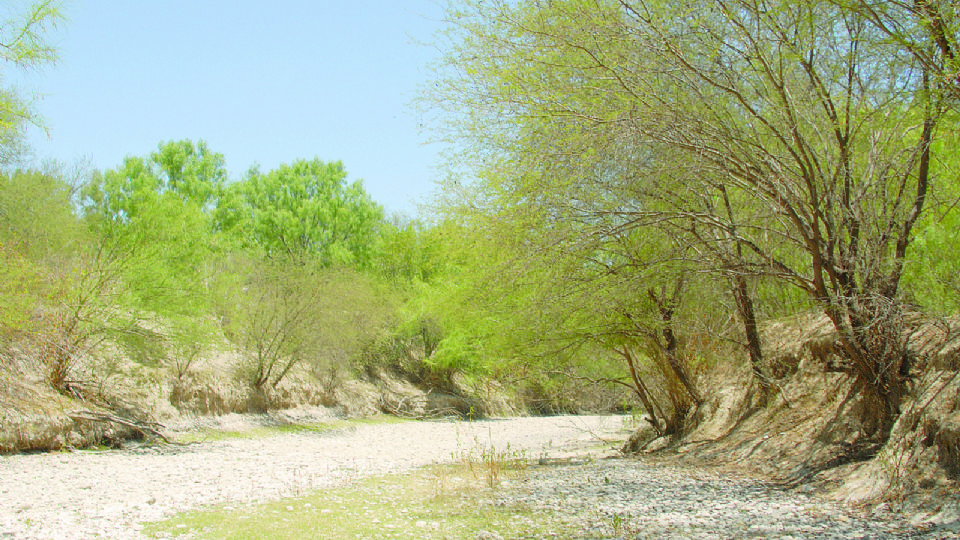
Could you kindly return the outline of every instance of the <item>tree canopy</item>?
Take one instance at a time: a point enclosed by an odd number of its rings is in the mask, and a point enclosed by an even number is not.
[[[361,181],[347,182],[347,171],[340,162],[327,163],[314,159],[279,165],[277,169],[264,174],[255,169],[251,171],[246,179],[235,187],[243,202],[241,208],[243,234],[269,257],[285,257],[299,261],[314,261],[324,266],[353,265],[361,267],[369,264],[383,215],[382,207],[373,201],[363,188]]]
[[[581,267],[596,264],[596,279],[610,274],[617,261],[638,261],[627,239],[666,233],[679,250],[655,250],[644,261],[663,259],[686,273],[711,273],[726,279],[749,338],[757,310],[751,291],[768,279],[799,288],[833,320],[853,373],[872,406],[865,411],[866,430],[883,440],[897,415],[905,388],[901,285],[908,250],[937,183],[956,179],[934,156],[935,142],[954,127],[953,48],[958,32],[950,10],[935,2],[907,10],[913,19],[896,21],[898,10],[862,4],[720,0],[715,2],[603,1],[466,2],[451,5],[445,56],[426,104],[443,121],[440,135],[461,145],[453,163],[476,178],[465,191],[460,177],[448,186],[456,213],[470,214],[501,240],[521,234],[527,244],[528,261],[531,266],[578,253]],[[621,266],[636,277],[639,266]]]

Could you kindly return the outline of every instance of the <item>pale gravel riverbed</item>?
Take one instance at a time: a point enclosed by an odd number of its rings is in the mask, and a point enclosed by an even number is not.
[[[451,461],[455,455],[481,446],[521,452],[532,458],[574,455],[599,442],[597,436],[623,436],[621,416],[563,416],[464,422],[414,422],[369,424],[330,434],[307,432],[290,433],[252,439],[231,439],[185,446],[150,446],[113,451],[80,451],[65,453],[0,456],[0,538],[31,539],[140,539],[141,522],[162,519],[170,514],[211,504],[272,499],[374,475],[401,472],[426,465]]]
[[[311,489],[340,485],[361,477],[406,471],[426,465],[452,461],[457,454],[492,447],[536,458],[567,458],[588,455],[592,458],[558,466],[535,467],[524,481],[497,494],[499,505],[518,504],[547,511],[557,510],[568,516],[571,529],[582,538],[862,538],[934,537],[907,524],[896,515],[865,517],[847,509],[798,493],[782,491],[758,481],[628,459],[598,459],[616,454],[601,442],[626,437],[628,418],[612,416],[561,416],[467,422],[417,422],[370,424],[333,433],[297,432],[250,439],[231,439],[184,446],[147,446],[116,451],[85,451],[0,457],[0,538],[76,540],[98,538],[141,540],[142,523],[210,504],[258,501],[299,494]]]

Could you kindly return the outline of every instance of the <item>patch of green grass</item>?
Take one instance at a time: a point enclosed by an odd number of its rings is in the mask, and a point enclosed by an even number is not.
[[[193,539],[222,540],[264,539],[269,540],[294,539],[420,539],[475,538],[480,531],[489,531],[505,538],[571,538],[564,531],[559,517],[518,506],[498,505],[492,490],[467,467],[459,464],[428,467],[408,474],[370,478],[344,487],[313,492],[305,496],[249,505],[229,506],[225,505],[178,515],[167,521],[147,525],[143,533],[153,538],[175,538],[181,536]]]
[[[409,420],[386,415],[369,418],[363,418],[326,422],[302,424],[280,424],[272,426],[255,427],[243,430],[231,430],[205,429],[183,434],[177,437],[177,441],[181,443],[208,442],[232,439],[248,439],[261,438],[291,433],[331,433],[369,424],[401,423]]]

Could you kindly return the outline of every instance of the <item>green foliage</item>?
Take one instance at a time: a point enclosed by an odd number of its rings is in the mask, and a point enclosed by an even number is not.
[[[125,301],[126,290],[120,277],[133,255],[130,251],[107,240],[102,240],[85,247],[69,262],[50,269],[45,277],[47,292],[38,304],[39,323],[33,330],[32,338],[36,344],[39,358],[46,368],[47,381],[55,390],[68,393],[74,380],[74,367],[79,357],[89,352],[111,334],[124,332],[135,326],[135,320],[127,310],[118,310],[118,306],[130,305]]]
[[[84,239],[83,230],[71,208],[72,186],[60,178],[57,172],[17,171],[0,174],[0,284],[0,325],[9,329],[25,330],[32,318],[36,323],[37,314],[48,300],[56,281],[54,277],[61,267],[68,264]]]
[[[73,211],[72,202],[74,187],[63,180],[58,171],[47,173],[31,170],[23,171],[17,170],[12,172],[0,173],[0,242],[37,262],[47,261],[59,255],[69,253],[75,249],[75,244],[82,236],[81,227]]]
[[[957,129],[957,119],[954,114],[944,124],[943,133],[931,150],[936,159],[932,166],[937,184],[937,198],[932,205],[932,210],[919,225],[912,252],[906,266],[904,289],[908,295],[926,310],[938,314],[957,314],[960,310],[960,157],[955,150],[960,144],[960,133]]]
[[[296,261],[315,263],[324,266],[349,266],[364,268],[370,265],[377,235],[383,216],[383,209],[368,196],[359,180],[348,183],[346,170],[340,162],[327,163],[314,159],[279,165],[278,169],[265,174],[253,169],[246,179],[234,188],[241,196],[243,217],[237,222],[235,231],[247,238],[247,246],[261,249],[266,256],[274,258],[282,257]]]
[[[954,314],[960,311],[960,260],[957,256],[960,251],[960,212],[953,210],[937,221],[928,225],[915,241],[915,252],[910,264],[907,276],[907,284],[910,291],[926,309],[935,313]]]
[[[99,324],[91,321],[98,310],[82,286],[81,263],[88,238],[74,213],[71,201],[74,187],[62,178],[63,170],[52,169],[48,172],[18,170],[0,174],[0,292],[0,333],[24,343],[32,343],[50,384],[63,391],[70,378],[76,356],[83,352]]]
[[[445,335],[432,355],[427,358],[426,363],[429,367],[439,372],[453,372],[460,371],[475,374],[483,371],[483,360],[486,360],[484,353],[484,336],[480,336],[475,332],[469,332],[470,329],[457,328]]]
[[[443,233],[440,227],[426,225],[422,222],[397,216],[381,224],[372,267],[377,274],[393,280],[399,285],[407,283],[427,283],[442,275],[445,257],[443,253]]]
[[[581,2],[492,2],[465,0],[450,3],[444,55],[425,104],[442,122],[439,137],[457,142],[449,166],[468,173],[449,179],[442,197],[448,217],[468,227],[478,249],[498,253],[478,262],[487,269],[464,277],[465,307],[487,350],[508,351],[491,343],[524,343],[534,359],[590,342],[625,351],[635,348],[662,370],[667,388],[682,382],[695,402],[701,400],[678,361],[710,354],[688,351],[685,342],[714,348],[710,335],[750,339],[750,361],[758,365],[755,313],[781,313],[801,305],[796,295],[776,295],[775,287],[795,287],[830,316],[876,415],[865,414],[867,429],[885,438],[906,386],[900,371],[902,333],[896,324],[902,273],[919,218],[928,210],[938,174],[928,151],[939,148],[945,112],[955,105],[940,68],[882,28],[883,18],[869,20],[843,2],[816,3],[787,1],[760,6],[746,2]],[[941,30],[930,28],[935,39],[923,49],[945,52],[957,38],[952,18]],[[738,332],[726,323],[732,308],[744,323]],[[671,400],[678,411],[685,406],[671,390]],[[494,332],[477,321],[497,321]],[[768,297],[774,306],[753,307]]]
[[[0,62],[2,69],[10,68],[31,69],[54,63],[57,59],[57,50],[47,39],[49,34],[61,24],[64,18],[59,1],[44,0],[39,2],[5,4],[0,15]],[[35,108],[33,96],[26,95],[17,88],[0,89],[0,164],[7,165],[22,157],[25,152],[24,131],[30,124],[41,126],[42,122]]]
[[[38,300],[39,295],[43,294],[43,275],[36,265],[23,257],[20,253],[4,244],[0,244],[0,337],[9,332],[26,329],[31,320],[31,316]]]
[[[244,375],[258,390],[275,386],[295,368],[304,367],[323,377],[349,369],[361,350],[395,323],[399,288],[425,274],[429,256],[404,253],[407,246],[420,241],[420,230],[392,244],[393,253],[386,255],[378,236],[382,212],[357,182],[347,183],[342,165],[303,160],[264,175],[253,173],[247,180],[227,186],[223,156],[210,150],[204,142],[162,142],[150,156],[126,158],[119,168],[96,173],[83,188],[80,203],[85,222],[73,216],[73,186],[56,175],[17,171],[0,176],[0,274],[3,278],[0,315],[4,333],[25,332],[34,340],[52,386],[64,392],[76,387],[76,361],[105,340],[111,340],[130,358],[144,365],[172,364],[181,378],[214,335],[213,321],[219,319],[246,361]],[[390,270],[372,268],[374,256],[397,262]],[[274,248],[289,243],[291,250],[278,255]]]
[[[125,226],[115,228],[105,235],[121,245],[131,248],[132,254],[123,270],[124,280],[137,309],[150,311],[163,316],[203,316],[208,306],[206,286],[210,271],[209,260],[215,250],[214,241],[210,233],[209,218],[192,205],[185,205],[176,197],[163,196],[147,207]]]
[[[87,214],[109,223],[127,224],[166,199],[170,205],[178,201],[183,207],[203,212],[208,210],[214,205],[226,179],[226,171],[223,155],[210,150],[204,141],[195,144],[188,140],[161,143],[156,151],[145,157],[127,157],[120,168],[96,174],[84,192],[84,204]]]
[[[53,175],[30,171],[0,172],[0,331],[23,328],[35,315],[38,302],[46,292],[45,265],[62,250],[69,250],[77,232],[76,221],[70,209],[70,188]],[[47,35],[61,23],[63,16],[58,2],[44,1],[20,5],[4,5],[0,27],[0,68],[30,69],[53,63],[57,57],[56,49],[47,41]],[[24,132],[29,124],[41,125],[31,98],[14,88],[0,89],[0,164],[8,165],[25,154]]]
[[[178,354],[197,347],[209,330],[209,305],[205,288],[207,262],[214,244],[209,219],[204,211],[221,179],[222,161],[201,143],[198,148],[187,142],[161,145],[160,151],[147,158],[128,158],[121,169],[96,174],[83,190],[83,204],[89,231],[73,216],[72,186],[55,175],[17,172],[2,178],[12,188],[4,191],[0,207],[9,202],[5,230],[15,231],[19,250],[42,264],[28,286],[31,300],[5,312],[32,309],[30,335],[45,366],[50,385],[64,392],[74,381],[76,360],[109,338],[146,363],[155,363],[174,350]],[[15,267],[5,263],[5,272]],[[157,329],[147,331],[144,324]]]
[[[211,151],[202,139],[195,145],[189,140],[161,143],[157,152],[152,153],[150,158],[156,169],[155,176],[160,179],[166,188],[178,194],[183,201],[189,201],[206,210],[213,205],[227,177],[223,155]]]
[[[45,34],[57,27],[64,19],[59,2],[49,1],[41,1],[28,3],[19,13],[4,13],[4,19],[0,25],[0,42],[3,46],[0,56],[3,62],[21,67],[34,67],[54,62],[57,58],[57,50],[45,40]]]
[[[126,308],[176,319],[182,325],[189,320],[200,321],[209,310],[206,286],[211,258],[219,247],[211,213],[226,177],[223,156],[210,150],[202,140],[196,144],[186,141],[160,143],[158,150],[145,157],[128,157],[120,168],[96,174],[84,190],[84,207],[93,231],[119,251],[128,253],[120,270],[127,293],[125,299],[131,302]]]
[[[65,392],[72,379],[75,360],[110,331],[121,326],[114,306],[118,283],[115,263],[119,253],[87,235],[74,213],[72,204],[73,186],[63,179],[63,169],[49,172],[21,171],[0,174],[0,286],[0,330],[25,342],[33,344],[35,354],[45,369],[48,382],[57,389]]]

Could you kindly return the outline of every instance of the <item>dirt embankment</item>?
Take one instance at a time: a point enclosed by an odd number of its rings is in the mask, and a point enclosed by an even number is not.
[[[844,368],[836,333],[826,316],[809,315],[768,323],[764,333],[766,369],[774,378],[775,397],[765,404],[759,403],[747,361],[720,366],[706,377],[708,401],[698,410],[699,426],[667,449],[681,459],[717,464],[755,471],[786,485],[854,504],[927,512],[945,521],[960,518],[960,323],[939,321],[917,324],[910,337],[910,353],[913,359],[910,387],[888,441],[879,451],[865,452],[855,443],[863,437],[861,394]]]
[[[12,352],[0,358],[0,452],[46,451],[95,446],[121,447],[124,441],[153,435],[153,429],[162,434],[165,425],[182,424],[200,418],[314,407],[327,408],[342,418],[365,417],[383,413],[412,418],[462,417],[476,418],[517,414],[521,407],[495,383],[471,384],[458,377],[441,389],[418,386],[385,370],[364,374],[360,377],[322,378],[305,369],[295,370],[278,385],[261,391],[254,390],[236,375],[238,361],[229,354],[218,354],[199,362],[189,371],[178,376],[170,366],[158,365],[146,366],[118,356],[109,360],[112,365],[104,366],[105,359],[85,358],[77,365],[75,380],[65,394],[56,392],[44,382],[42,366],[30,355]]]

